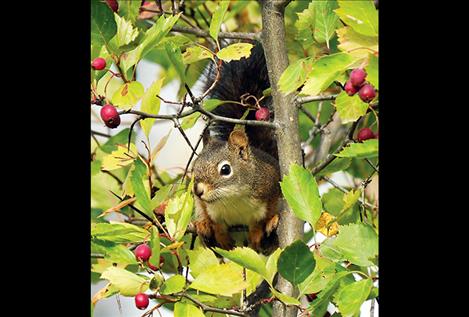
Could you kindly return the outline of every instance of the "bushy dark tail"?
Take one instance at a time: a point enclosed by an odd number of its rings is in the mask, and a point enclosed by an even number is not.
[[[262,46],[259,42],[255,42],[249,57],[227,63],[223,63],[221,68],[220,79],[207,98],[226,100],[241,101],[241,96],[248,94],[260,99],[263,95],[263,91],[271,86],[270,85],[266,63]],[[273,129],[264,127],[246,126],[246,132],[250,141],[250,145],[270,154],[277,159],[278,157],[274,133]],[[218,106],[212,113],[222,116],[239,119],[244,113],[246,108],[240,105],[228,103]],[[208,131],[211,137],[215,137],[223,140],[227,140],[230,133],[233,129],[235,125],[225,122],[215,122],[209,127]],[[214,81],[216,76],[216,67],[211,63],[207,73],[206,85],[204,90],[208,89]],[[270,96],[263,99],[260,103],[261,106],[269,108],[271,116],[271,120],[273,120],[272,100]],[[255,110],[250,112],[246,119],[251,120],[255,120]],[[254,105],[253,99],[247,101]]]

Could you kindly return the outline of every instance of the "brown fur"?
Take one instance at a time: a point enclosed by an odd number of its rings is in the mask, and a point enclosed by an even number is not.
[[[239,224],[248,226],[249,230],[248,237],[250,246],[257,251],[261,251],[262,239],[269,236],[277,227],[279,217],[278,208],[278,202],[280,195],[279,179],[280,179],[278,163],[272,156],[255,148],[250,148],[247,135],[242,130],[233,130],[230,135],[227,142],[211,139],[194,163],[193,172],[195,179],[194,187],[203,188],[201,197],[195,196],[197,211],[197,217],[195,224],[197,232],[208,246],[214,239],[216,245],[224,249],[230,249],[234,247],[234,242],[228,231],[230,223],[217,223],[209,214],[209,206],[214,206],[215,201],[224,201],[224,208],[230,208],[229,202],[237,202],[238,198],[251,201],[254,206],[263,206],[249,214],[239,220]],[[231,165],[232,175],[228,177],[221,176],[219,172],[219,165],[226,161]],[[232,207],[235,215],[237,206],[242,206],[235,203]],[[258,219],[253,222],[247,219]]]

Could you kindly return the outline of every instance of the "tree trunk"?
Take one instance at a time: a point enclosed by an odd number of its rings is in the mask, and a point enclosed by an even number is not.
[[[262,0],[262,19],[263,27],[261,39],[264,50],[272,91],[273,105],[275,117],[275,122],[278,126],[276,132],[280,169],[282,177],[288,173],[290,165],[294,163],[302,165],[302,157],[299,132],[298,119],[298,109],[294,102],[294,96],[291,94],[286,96],[279,92],[277,84],[281,75],[289,64],[286,47],[284,17],[284,10],[289,1],[284,1]],[[295,241],[302,238],[304,229],[304,222],[296,218],[284,200],[278,230],[279,242],[281,249]],[[273,306],[273,317],[293,317],[297,315],[297,308],[292,306],[287,307],[277,300]],[[287,295],[295,297],[298,293],[297,289],[290,283],[286,280],[279,276],[276,286],[277,290]]]

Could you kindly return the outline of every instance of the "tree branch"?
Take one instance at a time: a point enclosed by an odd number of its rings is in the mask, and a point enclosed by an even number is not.
[[[286,35],[284,21],[284,7],[289,1],[262,0],[262,22],[263,28],[261,37],[272,91],[273,106],[277,125],[276,133],[280,170],[282,177],[288,173],[291,163],[302,165],[302,158],[298,119],[298,110],[292,94],[285,96],[278,90],[278,84],[280,77],[289,64],[286,46]],[[287,204],[283,201],[283,206],[277,231],[281,249],[303,236],[304,222],[296,218]],[[298,307],[292,306],[286,307],[283,303],[276,301],[273,305],[273,317],[293,317],[297,315]],[[279,276],[276,289],[286,295],[296,297],[298,290],[287,280]]]
[[[218,38],[233,39],[256,40],[260,40],[260,33],[235,32],[219,32]],[[173,25],[172,31],[192,34],[201,37],[211,38],[209,32],[202,30],[188,27],[180,26],[175,25],[174,27]]]
[[[297,105],[299,106],[305,103],[316,101],[320,101],[335,100],[338,95],[339,94],[332,94],[334,95],[322,96],[313,96],[297,97],[296,100],[295,99]]]
[[[141,116],[143,119],[147,118],[151,118],[169,120],[179,119],[190,115],[197,112],[201,113],[205,115],[214,121],[222,121],[237,124],[252,126],[260,126],[272,128],[276,128],[277,124],[273,122],[262,121],[252,120],[243,120],[230,118],[216,115],[208,111],[197,105],[188,104],[193,108],[180,114],[166,115],[159,115],[151,114],[136,110],[126,110],[119,112],[119,115],[126,114],[133,114]]]

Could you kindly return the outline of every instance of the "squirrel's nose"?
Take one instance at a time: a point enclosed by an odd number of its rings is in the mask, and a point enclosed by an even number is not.
[[[199,197],[203,195],[205,188],[205,184],[204,184],[200,182],[194,184],[194,191],[195,195],[197,195]]]

